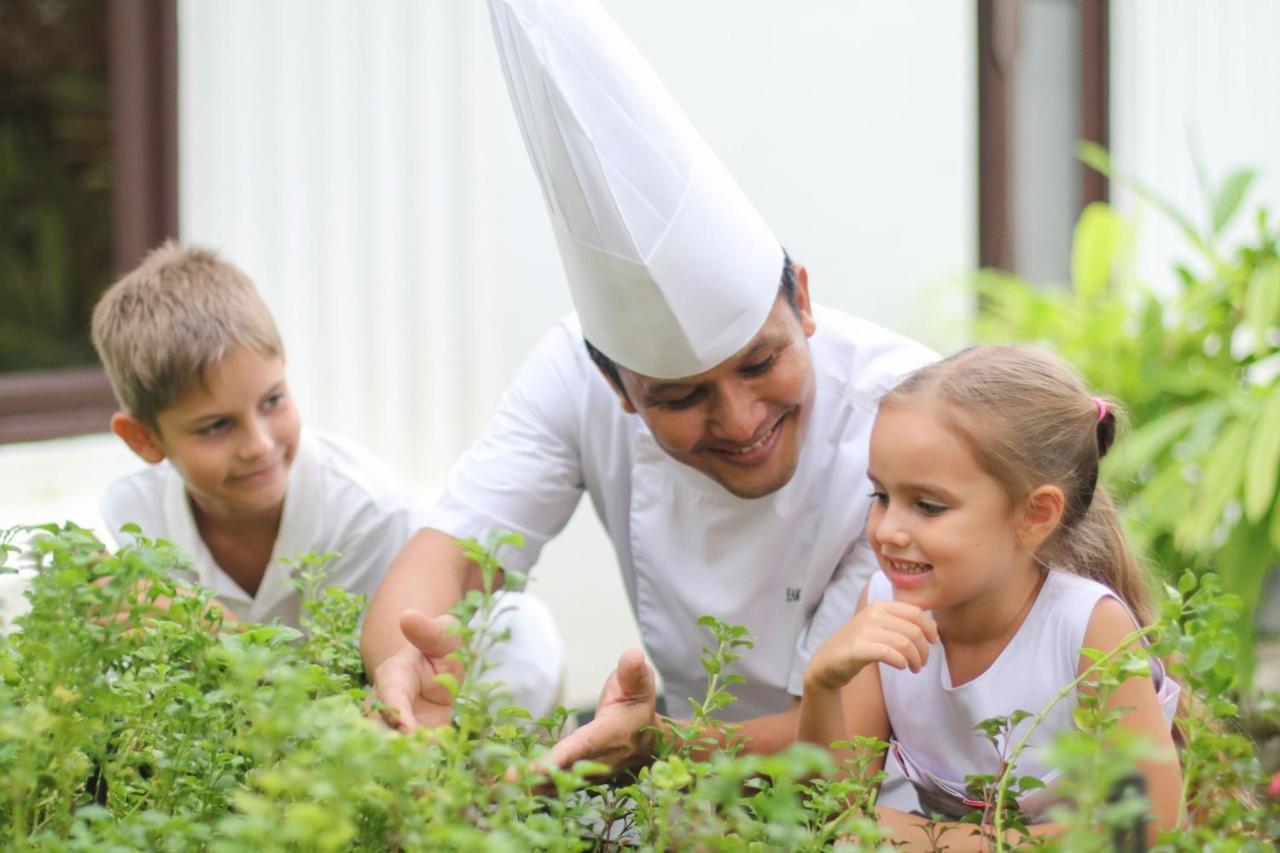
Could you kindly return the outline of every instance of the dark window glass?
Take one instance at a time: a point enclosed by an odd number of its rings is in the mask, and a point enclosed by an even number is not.
[[[95,0],[0,0],[0,374],[96,364],[88,333],[89,318],[96,299],[113,276],[113,169],[111,113],[107,71],[106,3]]]

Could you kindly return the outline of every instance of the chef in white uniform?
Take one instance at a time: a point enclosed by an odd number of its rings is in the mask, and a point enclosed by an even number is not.
[[[646,650],[662,677],[668,714],[685,716],[706,685],[698,654],[710,636],[696,622],[703,613],[750,628],[756,647],[735,665],[746,678],[725,717],[740,720],[750,748],[768,752],[792,741],[804,667],[811,652],[848,618],[876,563],[864,536],[871,489],[866,474],[868,438],[878,399],[900,376],[934,357],[927,349],[872,324],[810,304],[807,271],[790,258],[636,50],[594,0],[489,0],[495,37],[520,125],[549,210],[577,313],[554,327],[528,358],[479,441],[457,462],[429,522],[394,562],[367,615],[361,648],[388,718],[403,729],[448,722],[448,709],[430,674],[443,664],[445,610],[479,579],[455,541],[502,529],[523,533],[526,548],[506,555],[506,566],[527,573],[544,545],[563,528],[586,491],[612,541]],[[594,721],[557,746],[555,760],[633,761],[647,748],[640,728],[654,721],[654,681],[641,653],[629,651],[605,687]]]

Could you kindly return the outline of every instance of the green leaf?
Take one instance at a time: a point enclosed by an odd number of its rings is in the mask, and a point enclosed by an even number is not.
[[[1260,522],[1275,501],[1277,484],[1280,473],[1280,394],[1272,393],[1261,409],[1251,436],[1247,458],[1244,465],[1244,509],[1246,518],[1251,522]]]
[[[1256,172],[1251,169],[1241,169],[1230,174],[1224,182],[1214,201],[1212,233],[1216,236],[1227,226],[1238,210],[1249,187],[1256,177]]]
[[[1173,443],[1182,437],[1198,415],[1195,407],[1187,406],[1172,411],[1143,425],[1122,439],[1106,457],[1108,473],[1122,479],[1135,476],[1142,467],[1152,462]]]
[[[1231,599],[1237,597],[1250,602],[1257,602],[1260,597],[1264,580],[1276,556],[1275,551],[1267,548],[1267,532],[1261,527],[1240,522],[1232,531],[1227,541],[1215,558],[1216,571],[1221,576],[1223,590],[1234,595],[1219,596],[1218,606],[1228,607]],[[1238,652],[1233,656],[1240,684],[1247,687],[1253,668],[1253,644],[1252,615],[1248,618],[1232,620],[1231,626],[1239,643]]]
[[[1275,551],[1280,551],[1280,510],[1272,513],[1269,537],[1271,546]]]
[[[1253,337],[1253,352],[1258,355],[1262,355],[1270,349],[1267,343],[1267,332],[1280,321],[1280,262],[1273,261],[1259,267],[1254,273],[1245,296],[1244,322]]]
[[[1109,179],[1115,180],[1109,153],[1103,146],[1091,141],[1080,141],[1076,147],[1076,155],[1083,163]]]
[[[1021,793],[1025,793],[1037,789],[1042,789],[1046,787],[1045,783],[1038,777],[1029,776],[1023,776],[1018,779],[1018,788]]]
[[[1247,422],[1237,421],[1231,423],[1211,451],[1202,458],[1203,478],[1201,482],[1199,502],[1177,527],[1175,536],[1181,544],[1192,547],[1203,546],[1220,522],[1226,505],[1239,491],[1244,475],[1241,461],[1248,447],[1249,432]]]
[[[434,675],[435,682],[445,687],[451,697],[456,699],[460,690],[461,685],[458,679],[454,674],[446,672],[441,672]]]
[[[1127,186],[1143,199],[1159,209],[1175,223],[1191,243],[1211,258],[1216,259],[1208,245],[1191,221],[1169,201],[1145,184],[1133,178],[1115,173],[1108,153],[1105,149],[1093,142],[1083,141],[1077,144],[1076,153],[1079,159],[1114,182]]]
[[[1076,224],[1073,238],[1071,267],[1073,288],[1082,298],[1091,299],[1103,291],[1109,283],[1112,267],[1118,253],[1124,230],[1123,219],[1106,203],[1094,202],[1086,207]]]

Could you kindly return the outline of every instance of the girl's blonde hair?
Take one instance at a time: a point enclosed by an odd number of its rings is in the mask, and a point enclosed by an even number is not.
[[[1154,612],[1145,570],[1128,544],[1110,497],[1098,479],[1099,465],[1116,436],[1119,413],[1114,403],[1091,395],[1077,374],[1057,357],[1035,346],[975,346],[913,372],[883,398],[884,406],[927,396],[941,402],[950,426],[967,445],[981,468],[999,482],[1015,505],[1043,484],[1055,485],[1064,492],[1066,503],[1062,521],[1036,555],[1041,564],[1095,579],[1116,592],[1144,626],[1153,620]]]

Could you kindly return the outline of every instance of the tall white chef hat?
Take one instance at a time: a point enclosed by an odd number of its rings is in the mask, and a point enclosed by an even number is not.
[[[781,245],[676,104],[653,70],[595,0],[488,0],[495,38],[522,133],[546,200],[572,294],[587,340],[618,364],[654,378],[681,378],[708,370],[739,351],[763,326],[778,292],[784,257]]]

